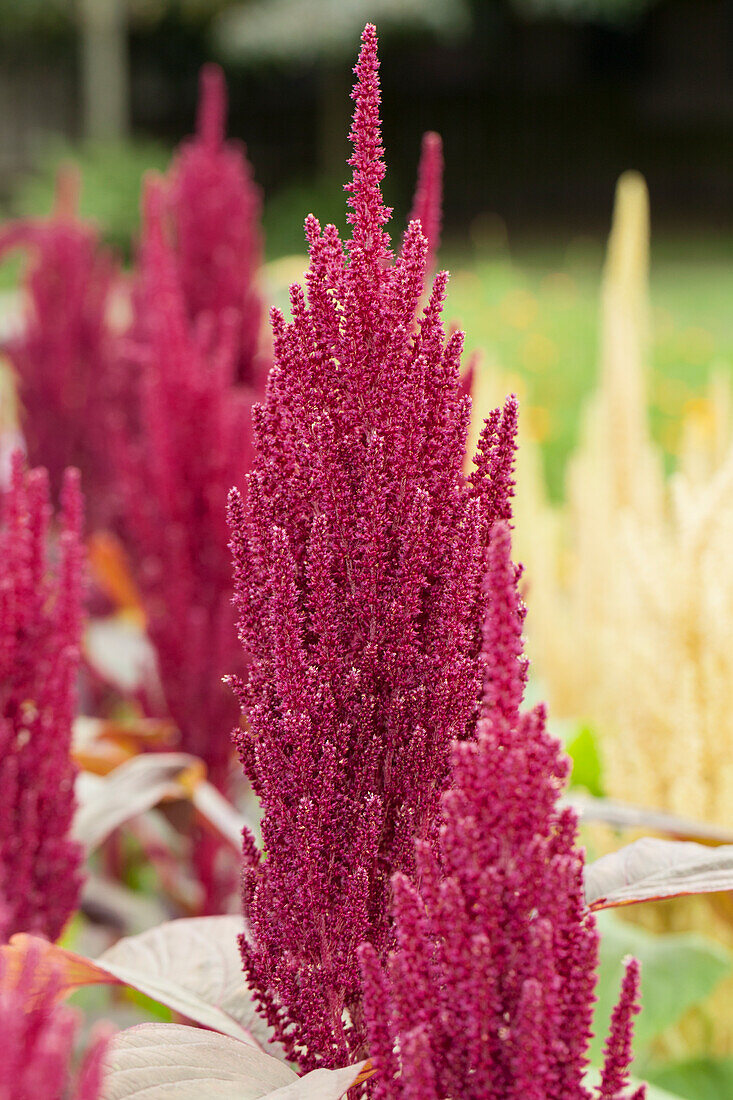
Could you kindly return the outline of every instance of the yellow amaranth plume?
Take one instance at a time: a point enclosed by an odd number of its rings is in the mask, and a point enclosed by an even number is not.
[[[528,620],[529,648],[554,716],[589,719],[599,731],[610,795],[733,827],[733,750],[733,686],[733,453],[730,385],[721,367],[713,371],[707,394],[691,404],[682,426],[679,471],[668,481],[664,480],[661,454],[649,436],[646,388],[649,335],[649,212],[646,186],[641,176],[629,171],[619,180],[602,290],[600,380],[584,416],[579,447],[569,463],[566,504],[557,510],[548,505],[538,450],[520,416],[519,476],[515,513],[518,556],[525,564],[531,611]],[[477,422],[507,387],[496,367],[474,366],[474,405]]]
[[[548,504],[535,449],[522,440],[516,509],[518,557],[525,563],[530,613],[527,620],[528,649],[553,716],[587,720],[598,733],[606,791],[611,797],[733,828],[733,456],[730,385],[722,370],[713,371],[707,394],[689,405],[682,428],[677,474],[665,482],[661,455],[648,429],[647,371],[649,340],[649,219],[647,189],[638,173],[626,173],[619,181],[602,290],[600,378],[584,417],[579,446],[568,467],[566,503],[556,510]],[[733,1053],[733,985],[727,983],[674,1038],[689,1047]],[[628,914],[659,929],[692,927],[715,934],[733,947],[733,927],[714,909],[715,901],[697,899],[696,903],[668,903],[647,914]]]

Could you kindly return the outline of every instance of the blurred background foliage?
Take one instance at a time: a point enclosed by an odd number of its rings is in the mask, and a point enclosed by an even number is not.
[[[421,132],[429,128],[442,132],[446,155],[444,244],[441,261],[453,270],[450,312],[467,331],[468,345],[520,380],[533,433],[542,445],[551,494],[560,497],[565,459],[576,441],[579,410],[592,385],[597,354],[597,303],[602,256],[615,180],[628,166],[641,170],[649,184],[654,219],[651,411],[653,431],[672,466],[680,415],[697,401],[710,368],[733,358],[733,316],[730,309],[733,188],[733,8],[716,0],[160,0],[0,0],[0,90],[6,108],[0,126],[0,207],[7,215],[48,211],[56,166],[69,157],[81,163],[84,182],[81,210],[100,224],[108,241],[129,259],[137,227],[140,178],[147,168],[163,168],[172,146],[193,127],[198,69],[207,58],[224,63],[230,88],[232,133],[244,140],[265,196],[266,251],[269,260],[303,252],[302,223],[306,210],[344,226],[342,186],[347,148],[350,65],[359,30],[368,18],[378,22],[382,44],[388,197],[399,213],[408,210]],[[12,265],[0,273],[6,286],[15,277]]]

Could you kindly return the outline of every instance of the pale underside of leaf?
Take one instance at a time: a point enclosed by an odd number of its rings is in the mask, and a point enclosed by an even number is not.
[[[298,1080],[296,1074],[279,1060],[231,1037],[185,1026],[150,1023],[127,1029],[114,1037],[108,1057],[108,1067],[102,1100],[155,1100],[172,1097],[182,1100],[258,1100]]]
[[[203,777],[203,765],[196,757],[182,753],[150,753],[134,757],[105,776],[99,776],[84,772],[78,776],[76,786],[77,808],[71,834],[89,851],[94,850],[117,828],[132,818],[149,810],[165,799],[191,797],[191,791]]]
[[[699,841],[712,845],[733,844],[733,831],[665,812],[631,805],[611,799],[598,798],[571,790],[563,801],[574,808],[581,821],[604,823],[619,829],[641,829],[665,833],[679,840]]]
[[[115,686],[125,694],[130,695],[151,683],[157,685],[157,660],[155,651],[140,623],[125,615],[115,614],[109,617],[92,619],[89,623],[84,635],[84,652],[90,666],[102,679]]]
[[[164,1024],[144,1024],[119,1033],[112,1041],[102,1100],[218,1100],[341,1100],[364,1068],[365,1062],[338,1070],[318,1070],[300,1078],[281,1061],[229,1037],[178,1025]]]
[[[215,916],[197,918],[183,918],[167,922],[139,935],[121,939],[94,962],[119,980],[135,988],[191,1020],[222,1033],[260,1047],[268,1046],[271,1032],[256,1011],[253,999],[244,979],[237,938],[245,926],[240,916]],[[273,1054],[280,1049],[273,1044],[269,1047]]]
[[[646,837],[597,860],[586,867],[585,878],[586,900],[591,909],[596,910],[673,897],[733,890],[733,845],[725,845],[713,848],[692,842],[672,841]]]

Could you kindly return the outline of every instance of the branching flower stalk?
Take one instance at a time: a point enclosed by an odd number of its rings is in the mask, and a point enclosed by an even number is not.
[[[387,902],[393,872],[414,873],[414,839],[431,837],[449,765],[449,746],[473,734],[481,682],[479,658],[486,548],[493,523],[509,518],[517,404],[511,399],[491,416],[483,433],[472,479],[462,476],[470,405],[460,387],[461,332],[446,338],[441,319],[447,276],[439,273],[422,313],[427,243],[419,222],[411,222],[397,257],[390,248],[380,184],[385,172],[380,132],[377,33],[368,25],[356,71],[349,240],[342,244],[335,227],[305,220],[311,260],[304,289],[291,287],[292,321],[273,311],[274,359],[265,403],[255,407],[256,456],[244,495],[233,493],[230,508],[240,637],[251,662],[247,680],[236,682],[245,720],[237,741],[245,770],[262,803],[263,853],[246,833],[242,900],[250,932],[241,942],[244,968],[261,1007],[287,1052],[304,1069],[345,1065],[363,1055],[366,1040],[356,949],[367,940],[382,958],[394,943]]]
[[[55,941],[78,904],[81,882],[82,848],[68,837],[74,810],[74,767],[69,757],[75,705],[82,615],[83,550],[81,540],[82,510],[78,471],[68,469],[63,480],[58,563],[52,568],[47,550],[51,514],[48,481],[45,470],[26,471],[20,453],[14,456],[11,481],[0,510],[0,941],[19,931],[35,932]]]
[[[443,795],[440,837],[416,842],[416,880],[398,872],[392,877],[393,905],[398,944],[383,968],[371,943],[360,948],[371,1059],[376,1068],[374,1100],[585,1100],[624,1100],[628,1083],[633,1015],[638,1011],[639,977],[637,961],[629,963],[620,1001],[612,1021],[600,1087],[594,1094],[584,1083],[593,1012],[598,946],[596,924],[583,899],[583,853],[577,846],[575,812],[557,804],[570,765],[556,741],[546,733],[544,707],[520,713],[526,670],[521,637],[524,609],[517,592],[518,569],[512,564],[509,527],[498,523],[493,531],[486,586],[490,596],[483,633],[484,690],[476,740],[453,745],[451,787]],[[634,1100],[643,1100],[643,1087],[634,1092]]]

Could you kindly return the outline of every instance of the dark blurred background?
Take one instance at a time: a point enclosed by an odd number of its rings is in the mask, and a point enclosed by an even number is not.
[[[397,235],[410,207],[421,136],[426,129],[440,130],[445,144],[445,223],[440,263],[452,270],[447,313],[467,333],[467,347],[522,397],[525,423],[541,443],[550,491],[562,496],[565,461],[577,441],[580,408],[597,380],[599,286],[616,180],[628,167],[642,171],[649,185],[652,221],[650,421],[671,465],[679,448],[682,418],[705,405],[708,379],[716,372],[731,377],[733,342],[733,3],[720,0],[0,0],[0,218],[49,212],[58,162],[71,159],[81,166],[82,208],[126,260],[132,259],[139,217],[141,176],[150,168],[165,169],[176,144],[194,129],[199,69],[209,59],[224,65],[231,98],[229,133],[245,142],[263,198],[266,266],[261,273],[264,299],[286,305],[288,283],[303,271],[303,220],[308,211],[343,228],[352,70],[364,22],[375,21],[380,34],[388,201],[395,206]],[[0,322],[15,309],[20,263],[15,256],[0,265]]]
[[[214,58],[226,68],[231,96],[231,132],[246,141],[257,179],[268,197],[269,256],[298,248],[303,201],[319,196],[323,216],[340,216],[338,185],[344,178],[350,73],[362,23],[372,17],[380,29],[389,197],[402,209],[413,185],[420,133],[428,128],[442,132],[446,151],[445,207],[447,233],[457,241],[506,226],[511,236],[591,231],[607,225],[613,181],[628,166],[641,170],[649,181],[656,225],[718,236],[729,233],[733,206],[733,3],[717,0],[339,0],[250,0],[0,0],[0,201],[12,207],[40,203],[33,186],[70,143],[89,161],[87,188],[108,177],[133,202],[141,164],[165,162],[168,149],[193,128],[198,68]]]

